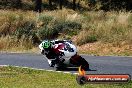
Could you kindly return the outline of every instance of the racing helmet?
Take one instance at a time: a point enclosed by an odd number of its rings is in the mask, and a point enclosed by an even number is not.
[[[49,40],[45,40],[42,42],[42,46],[44,49],[51,48],[51,42]]]

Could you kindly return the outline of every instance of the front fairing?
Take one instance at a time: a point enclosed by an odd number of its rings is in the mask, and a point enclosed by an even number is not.
[[[68,42],[67,43],[66,41],[65,46],[64,48],[59,50],[60,51],[64,53],[64,58],[69,58],[73,56],[77,53],[77,48],[75,47],[76,46]]]

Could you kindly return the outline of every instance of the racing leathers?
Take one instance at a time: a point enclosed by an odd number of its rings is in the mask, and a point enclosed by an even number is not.
[[[56,40],[48,41],[48,42],[44,40],[39,46],[40,50],[41,50],[41,54],[46,55],[47,58],[50,59],[54,59],[52,60],[48,60],[50,67],[54,67],[56,65],[54,64],[61,63],[65,60],[61,57],[64,55],[62,52],[58,52],[56,51],[57,47],[57,45],[58,45],[67,41],[68,40]],[[45,43],[45,47],[44,45]]]

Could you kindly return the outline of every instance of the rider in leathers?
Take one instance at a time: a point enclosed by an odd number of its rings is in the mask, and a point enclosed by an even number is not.
[[[69,40],[56,40],[48,41],[50,40],[46,40],[42,41],[43,42],[39,45],[40,51],[41,49],[41,54],[46,55],[47,58],[50,59],[55,59],[53,60],[52,61],[49,65],[51,66],[49,67],[54,67],[56,63],[60,63],[64,62],[64,59],[62,57],[64,54],[61,52],[55,52],[54,50],[55,46],[54,48],[55,44],[63,43]],[[70,42],[71,42],[71,41],[70,40]]]

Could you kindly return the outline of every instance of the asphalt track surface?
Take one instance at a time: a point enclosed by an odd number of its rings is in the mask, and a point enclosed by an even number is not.
[[[90,69],[92,70],[85,72],[88,74],[130,74],[132,78],[132,57],[121,57],[105,56],[94,56],[82,55],[82,57],[83,57],[89,62],[90,66]],[[57,70],[54,68],[49,67],[47,60],[45,59],[43,55],[37,54],[28,54],[12,53],[0,53],[0,65],[8,65],[13,66],[28,67],[40,69],[51,70]],[[74,68],[67,68],[69,69],[61,70],[61,71],[65,72],[78,73],[78,70]]]

